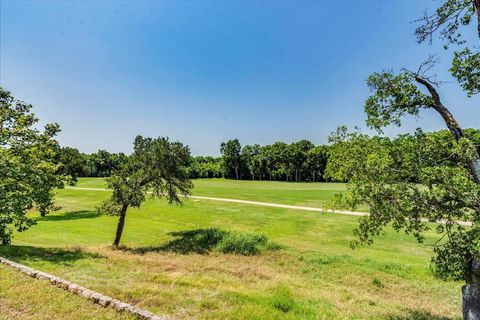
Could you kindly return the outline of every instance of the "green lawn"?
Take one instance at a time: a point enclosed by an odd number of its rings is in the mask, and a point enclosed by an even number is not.
[[[358,217],[190,199],[181,207],[171,207],[163,201],[149,199],[141,208],[128,210],[124,236],[122,240],[126,250],[111,250],[109,245],[113,239],[116,222],[115,217],[97,215],[94,211],[95,206],[108,197],[108,192],[66,189],[58,191],[57,202],[63,209],[59,212],[37,220],[38,224],[26,232],[15,235],[12,246],[0,247],[0,254],[8,258],[59,276],[159,314],[165,314],[182,319],[460,319],[460,283],[440,281],[434,278],[428,269],[434,238],[432,232],[424,245],[419,245],[410,237],[390,230],[371,247],[351,251],[349,245]],[[165,250],[163,244],[173,239],[169,232],[215,227],[227,230],[262,233],[286,248],[264,253],[259,256],[241,256],[211,252],[202,255],[193,250],[185,254]],[[319,205],[335,191],[345,187],[339,184],[316,184],[232,181],[216,180],[197,180],[195,194],[298,204],[308,204],[317,196]],[[82,179],[77,186],[84,187],[101,187],[103,182],[97,179]],[[148,252],[144,254],[136,253],[139,247]]]
[[[232,198],[238,199],[260,201],[285,204],[319,207],[326,205],[335,194],[341,192],[346,192],[345,184],[341,183],[295,183],[263,181],[230,180],[222,179],[197,179],[193,181],[195,186],[192,195]],[[104,180],[100,178],[84,178],[79,180],[77,187],[94,188],[105,188],[106,184]]]

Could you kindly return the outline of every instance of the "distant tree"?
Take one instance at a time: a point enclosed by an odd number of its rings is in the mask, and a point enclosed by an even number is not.
[[[246,166],[249,172],[252,177],[252,180],[255,180],[255,176],[256,177],[261,180],[262,159],[261,154],[261,149],[260,145],[256,144],[252,146],[247,145],[242,148],[241,155]]]
[[[204,156],[199,156],[195,157],[192,157],[191,163],[189,171],[189,178],[218,178],[222,177],[221,159],[208,156],[202,157]]]
[[[229,141],[221,143],[220,151],[222,155],[223,164],[225,172],[225,177],[232,178],[232,171],[233,171],[235,179],[239,180],[240,176],[240,169],[242,164],[241,160],[241,147],[240,143],[238,139],[229,140]]]
[[[59,150],[57,157],[59,165],[59,173],[68,178],[69,183],[73,184],[77,183],[78,177],[86,176],[88,174],[88,170],[86,156],[80,153],[78,149],[73,148],[69,147],[64,147]]]
[[[328,156],[328,148],[325,146],[318,146],[311,149],[306,153],[306,159],[304,165],[305,170],[311,175],[313,182],[319,181],[323,178],[325,169],[327,164]]]
[[[29,209],[37,208],[42,216],[54,208],[53,199],[53,188],[63,188],[62,177],[57,174],[58,168],[56,164],[55,157],[59,147],[54,137],[60,130],[58,124],[47,124],[41,132],[34,127],[38,120],[32,112],[32,106],[14,98],[10,92],[0,87],[0,219],[0,241],[4,244],[10,244],[12,235],[12,228],[23,232],[36,222],[25,214]]]
[[[290,159],[289,159],[295,173],[295,181],[298,182],[301,178],[301,169],[303,165],[307,159],[307,153],[315,146],[310,141],[306,140],[300,140],[300,141],[293,143],[289,145],[289,155]]]
[[[270,152],[270,159],[272,167],[272,173],[274,180],[282,179],[282,176],[285,176],[285,180],[287,181],[291,180],[292,166],[291,155],[289,145],[283,142],[277,141],[271,145]]]
[[[113,190],[112,196],[99,207],[99,211],[119,216],[117,228],[113,246],[119,246],[124,227],[126,214],[129,207],[139,207],[145,200],[147,192],[151,192],[152,197],[166,198],[170,204],[183,204],[180,195],[188,196],[193,185],[188,177],[188,168],[191,160],[189,148],[178,142],[172,142],[167,138],[162,137],[154,139],[137,136],[134,142],[134,150],[127,163],[117,172],[107,179],[108,187]]]

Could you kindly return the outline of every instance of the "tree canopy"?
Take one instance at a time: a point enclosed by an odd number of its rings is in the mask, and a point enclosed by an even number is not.
[[[42,131],[34,128],[38,121],[31,109],[31,105],[15,99],[8,91],[0,87],[0,219],[0,241],[4,244],[10,243],[13,228],[19,231],[24,231],[36,222],[27,216],[27,211],[35,208],[43,215],[54,209],[53,196],[54,188],[63,188],[62,177],[57,174],[58,168],[55,158],[59,148],[58,144],[54,137],[60,131],[59,124],[47,124]]]
[[[99,210],[108,214],[119,216],[116,234],[113,246],[119,246],[124,227],[126,214],[129,207],[139,207],[145,200],[148,191],[153,197],[164,198],[171,204],[182,204],[182,196],[188,196],[193,185],[188,176],[190,161],[190,152],[188,147],[179,142],[172,142],[167,138],[162,137],[154,139],[137,136],[134,142],[134,150],[127,163],[117,172],[107,179],[108,187],[113,190],[111,198],[103,203]]]

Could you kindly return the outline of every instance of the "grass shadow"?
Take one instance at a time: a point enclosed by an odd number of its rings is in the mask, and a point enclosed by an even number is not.
[[[424,311],[420,310],[408,310],[407,315],[403,315],[399,316],[398,315],[386,317],[388,318],[385,319],[390,320],[458,320],[462,319],[460,317],[456,318],[455,318],[440,316],[433,315],[429,312]]]
[[[123,247],[123,249],[127,251],[139,254],[150,252],[173,252],[181,254],[188,254],[192,253],[203,254],[208,254],[222,238],[224,236],[223,231],[216,229],[193,229],[195,230],[190,230],[174,232],[167,234],[176,238],[158,246],[149,246],[134,248]]]
[[[84,210],[80,211],[75,211],[67,212],[63,214],[49,215],[45,215],[47,216],[37,218],[37,221],[66,221],[71,220],[86,219],[90,219],[100,217],[100,214],[97,213],[93,211],[89,211]]]
[[[46,248],[29,246],[5,245],[0,247],[0,256],[19,263],[25,263],[37,261],[45,261],[57,264],[68,265],[78,260],[92,258],[97,259],[104,258],[106,257],[99,254],[82,251],[82,249],[77,247],[68,249],[60,248]]]

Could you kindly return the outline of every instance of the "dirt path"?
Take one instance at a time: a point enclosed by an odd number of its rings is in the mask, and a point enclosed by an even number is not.
[[[345,210],[334,210],[322,208],[292,205],[282,204],[277,203],[263,202],[247,200],[224,198],[201,196],[189,196],[189,198],[194,199],[203,200],[224,202],[246,204],[250,205],[270,207],[290,209],[298,210],[311,211],[326,213],[331,213],[348,215],[357,216],[367,216],[370,214],[367,212],[360,212]],[[112,190],[106,189],[94,188],[72,187],[66,187],[66,189],[71,189],[93,191],[106,191],[110,192]],[[457,221],[457,223],[463,226],[469,226],[473,225],[469,222],[463,221]],[[421,220],[427,222],[426,218]],[[445,220],[440,222],[445,223]]]

